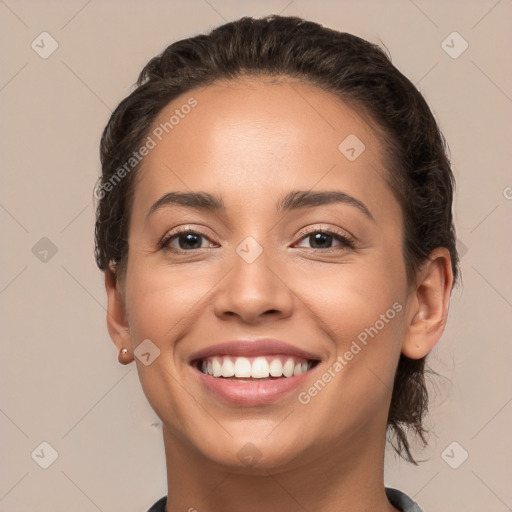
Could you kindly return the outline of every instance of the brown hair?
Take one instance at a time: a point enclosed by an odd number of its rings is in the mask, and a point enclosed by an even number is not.
[[[118,105],[103,132],[100,149],[102,174],[95,190],[98,200],[95,233],[95,256],[98,267],[106,272],[112,264],[118,278],[124,275],[128,253],[127,234],[137,166],[122,173],[120,169],[143,142],[159,112],[174,98],[197,87],[247,76],[295,78],[331,92],[377,124],[377,131],[384,143],[389,185],[401,206],[404,219],[404,257],[409,283],[414,282],[415,274],[436,247],[447,247],[450,253],[454,279],[458,274],[458,260],[452,214],[452,202],[454,183],[445,141],[425,100],[411,82],[398,70],[380,47],[356,36],[336,31],[300,18],[273,15],[258,19],[247,17],[222,25],[211,32],[175,42],[149,61],[140,73],[135,90]],[[408,461],[417,464],[411,454],[407,437],[408,430],[413,430],[426,445],[423,418],[428,408],[428,395],[425,379],[425,358],[414,360],[401,355],[398,363],[387,424],[396,442],[390,439],[395,450]]]

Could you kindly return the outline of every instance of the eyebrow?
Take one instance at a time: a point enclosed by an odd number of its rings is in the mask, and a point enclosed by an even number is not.
[[[367,217],[374,222],[374,217],[364,203],[357,199],[341,191],[302,191],[298,190],[289,193],[276,204],[276,211],[280,213],[305,208],[309,208],[331,204],[340,203],[349,205],[355,207]],[[168,206],[177,205],[214,212],[226,212],[226,207],[222,197],[217,195],[205,192],[170,192],[165,194],[150,207],[147,218],[157,211]]]

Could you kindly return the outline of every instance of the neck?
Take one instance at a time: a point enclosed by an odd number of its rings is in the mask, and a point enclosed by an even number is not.
[[[174,438],[164,427],[164,441],[167,465],[168,495],[166,512],[184,511],[193,512],[238,512],[242,509],[246,512],[280,512],[284,510],[291,512],[301,512],[312,510],[319,512],[360,512],[370,510],[377,512],[398,512],[387,500],[383,481],[385,436],[363,434],[359,442],[341,443],[335,447],[331,444],[313,454],[304,454],[300,464],[296,461],[288,463],[281,467],[244,468],[221,465]],[[367,440],[377,439],[373,444]]]

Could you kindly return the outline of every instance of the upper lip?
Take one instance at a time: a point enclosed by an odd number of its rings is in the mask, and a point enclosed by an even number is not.
[[[228,341],[206,347],[192,354],[189,359],[189,363],[198,360],[217,355],[227,355],[247,357],[271,354],[283,354],[311,360],[318,360],[322,359],[318,355],[298,348],[290,344],[278,340],[266,338],[251,341],[247,340],[242,340]]]

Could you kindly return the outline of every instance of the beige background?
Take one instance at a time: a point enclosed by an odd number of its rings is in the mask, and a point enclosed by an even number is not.
[[[417,84],[432,108],[449,143],[458,184],[455,206],[464,285],[454,291],[448,329],[429,360],[442,376],[433,383],[433,408],[428,422],[436,429],[429,448],[417,456],[428,460],[417,468],[387,455],[385,483],[411,494],[426,511],[500,512],[512,509],[512,451],[511,318],[512,298],[511,247],[512,189],[511,156],[512,70],[511,49],[512,1],[299,1],[279,0],[254,2],[215,0],[125,2],[92,0],[49,2],[0,0],[2,70],[0,78],[2,177],[0,208],[2,250],[0,280],[1,333],[0,416],[1,447],[0,510],[7,512],[112,512],[142,512],[167,491],[160,423],[143,396],[134,365],[122,367],[105,327],[105,289],[93,259],[93,186],[99,171],[98,142],[111,111],[129,91],[144,63],[172,42],[245,15],[295,14],[387,45],[396,66]],[[42,59],[30,46],[42,31],[48,31],[60,46],[48,59]],[[455,60],[444,51],[440,43],[455,30],[470,44],[467,50]],[[38,445],[46,440],[59,456],[47,470],[36,464],[51,453]],[[58,252],[43,257],[34,247],[43,236],[51,240]],[[456,470],[449,466],[462,459],[464,449],[470,455]],[[453,441],[458,443],[446,458],[440,455]]]

